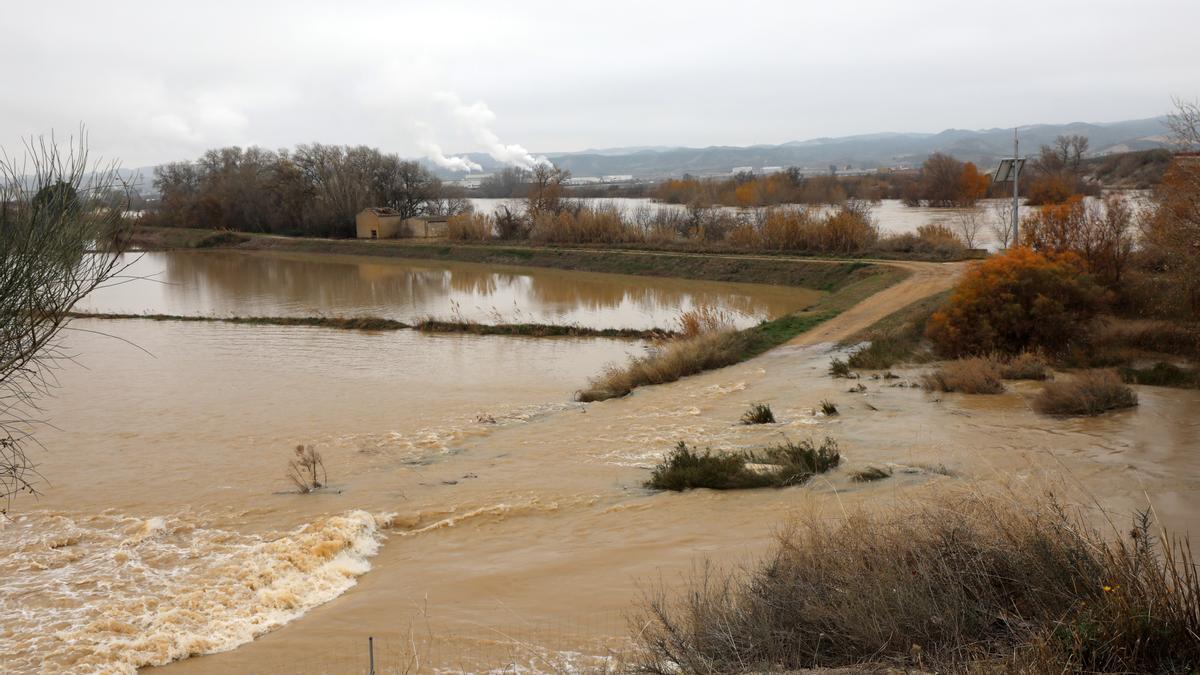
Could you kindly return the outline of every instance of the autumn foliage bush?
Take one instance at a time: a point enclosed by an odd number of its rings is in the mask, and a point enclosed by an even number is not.
[[[926,327],[926,335],[942,355],[954,357],[995,353],[1016,354],[1024,350],[1043,350],[1049,353],[1059,353],[1077,341],[1101,305],[1101,292],[1083,272],[1079,258],[1071,254],[1039,253],[1021,246],[989,259],[968,271],[952,293],[945,307],[934,313]]]

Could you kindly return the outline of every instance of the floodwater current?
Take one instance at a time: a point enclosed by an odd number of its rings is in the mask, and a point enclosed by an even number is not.
[[[58,372],[61,388],[42,407],[57,428],[39,430],[43,496],[14,503],[12,519],[0,526],[0,671],[130,672],[148,664],[179,672],[366,672],[367,637],[374,637],[379,672],[490,670],[558,671],[598,664],[630,631],[625,615],[654,583],[675,584],[703,559],[734,566],[762,553],[790,517],[837,518],[855,507],[885,508],[948,490],[1082,488],[1119,519],[1150,503],[1169,527],[1200,533],[1200,392],[1139,387],[1140,407],[1088,420],[1039,417],[1027,404],[1040,385],[1020,382],[998,397],[932,396],[901,385],[920,373],[909,369],[896,381],[864,379],[866,393],[847,393],[848,382],[827,377],[831,344],[786,345],[750,361],[598,404],[572,404],[570,394],[603,366],[646,349],[637,342],[385,333],[200,323],[77,321],[67,343],[80,362]],[[797,289],[471,266],[216,252],[149,255],[136,271],[147,278],[108,290],[87,303],[96,310],[210,314],[379,314],[400,318],[449,312],[451,301],[483,318],[514,305],[524,316],[559,317],[598,327],[660,325],[684,307],[711,303],[754,321],[810,304],[813,295]],[[679,441],[715,449],[740,449],[777,441],[782,435],[795,438],[832,436],[839,441],[846,465],[803,487],[743,492],[652,493],[641,487],[650,467]],[[309,496],[290,492],[284,468],[296,444],[313,444],[323,453],[331,487]],[[770,402],[780,422],[756,427],[737,424],[748,404]],[[895,467],[894,477],[870,485],[850,482],[849,471],[871,464]],[[842,409],[836,418],[818,412],[824,398]]]

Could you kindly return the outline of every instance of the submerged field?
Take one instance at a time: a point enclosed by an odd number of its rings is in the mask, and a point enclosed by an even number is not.
[[[787,343],[744,362],[599,403],[573,404],[572,397],[604,364],[644,353],[641,343],[600,339],[535,340],[497,336],[382,333],[200,322],[79,321],[77,327],[125,337],[151,354],[91,332],[72,333],[70,345],[90,370],[69,369],[47,411],[62,430],[45,432],[42,470],[52,481],[40,501],[23,503],[0,533],[7,597],[20,598],[21,614],[6,615],[0,650],[12,670],[46,659],[46,667],[131,669],[196,654],[220,652],[171,664],[167,670],[203,672],[363,671],[367,635],[375,636],[381,672],[447,667],[474,671],[509,663],[544,672],[604,664],[596,658],[628,648],[626,618],[647,583],[678,584],[701,558],[732,566],[768,550],[779,527],[794,515],[835,521],[856,505],[878,510],[1002,484],[1021,491],[1091,492],[1118,522],[1150,500],[1163,524],[1195,532],[1200,516],[1190,496],[1199,490],[1197,392],[1137,387],[1141,406],[1098,418],[1047,418],[1030,409],[1041,383],[1022,381],[999,396],[931,395],[913,386],[924,368],[896,369],[897,380],[863,378],[864,392],[827,376],[832,346],[894,310],[947,287],[956,268],[909,265],[902,283],[859,286],[860,295],[780,287],[309,255],[181,252],[140,292],[134,283],[92,305],[91,310],[210,315],[380,315],[399,320],[454,311],[485,321],[495,312],[597,327],[658,327],[700,302],[726,307],[747,327],[822,303],[838,312]],[[842,464],[798,487],[734,492],[657,493],[643,487],[652,467],[678,444],[733,452],[777,444],[782,435],[793,440],[836,438]],[[311,495],[290,494],[284,468],[296,444],[313,444],[323,452],[331,488]],[[739,424],[749,405],[766,401],[774,411],[774,424]],[[887,468],[888,478],[862,483],[853,476],[870,466]],[[838,416],[822,413],[822,400],[837,404]]]

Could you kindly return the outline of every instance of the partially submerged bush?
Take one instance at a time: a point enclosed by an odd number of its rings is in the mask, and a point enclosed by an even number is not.
[[[1025,351],[1010,359],[1001,361],[999,367],[1001,378],[1008,380],[1047,380],[1050,375],[1047,361],[1040,353]]]
[[[973,358],[945,363],[935,370],[921,376],[922,387],[927,391],[954,392],[969,394],[998,394],[1004,391],[1001,375],[995,363],[986,358]]]
[[[827,416],[835,416],[839,414],[837,406],[833,403],[827,400],[822,400],[820,404],[821,411]]]
[[[755,403],[741,416],[740,420],[743,425],[772,424],[776,422],[773,412],[768,404],[762,403]]]
[[[827,437],[819,447],[808,441],[794,443],[790,441],[758,451],[741,453],[699,452],[692,450],[682,441],[653,471],[651,477],[645,484],[647,488],[678,491],[697,488],[706,488],[719,490],[782,487],[806,483],[814,474],[825,472],[838,465],[840,458],[836,442]]]
[[[1121,378],[1114,370],[1099,370],[1082,371],[1069,379],[1055,381],[1047,383],[1040,394],[1033,400],[1033,408],[1040,413],[1054,415],[1098,415],[1111,410],[1138,406],[1137,395]]]
[[[889,478],[892,474],[892,470],[879,467],[871,466],[850,474],[853,482],[871,482]]]
[[[1200,371],[1184,369],[1170,363],[1159,362],[1149,368],[1123,368],[1121,372],[1123,380],[1129,383],[1152,386],[1179,387],[1200,387]]]
[[[850,367],[846,361],[839,358],[835,358],[830,361],[829,374],[834,378],[847,378],[852,375]]]
[[[287,477],[301,494],[306,494],[323,487],[327,482],[327,475],[321,454],[311,445],[297,445],[294,451],[294,457],[288,464]]]
[[[774,553],[743,575],[722,575],[707,567],[683,593],[652,592],[637,620],[641,671],[655,673],[772,672],[844,667],[873,670],[872,665],[927,672],[1195,672],[1200,666],[1200,596],[1195,564],[1186,541],[1153,538],[1147,517],[1139,518],[1129,536],[1109,541],[1052,500],[1027,501],[974,495],[943,498],[933,504],[852,514],[840,522],[814,517],[784,532]]]

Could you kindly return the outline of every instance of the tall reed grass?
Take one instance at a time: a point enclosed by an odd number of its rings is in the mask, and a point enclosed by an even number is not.
[[[642,613],[633,620],[640,649],[639,671],[654,673],[748,673],[833,668],[920,670],[926,672],[1196,672],[1200,667],[1200,589],[1196,565],[1186,540],[1154,536],[1149,518],[1141,513],[1128,533],[1101,534],[1051,498],[1036,500],[970,494],[941,497],[930,503],[830,519],[815,517],[797,522],[781,534],[773,554],[744,571],[727,573],[704,566],[682,591],[658,589],[647,594]]]

